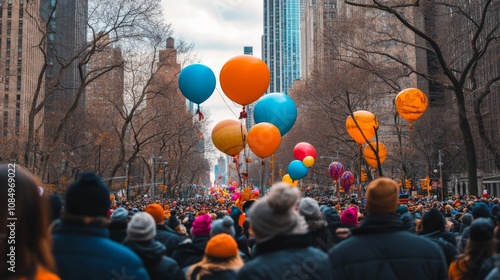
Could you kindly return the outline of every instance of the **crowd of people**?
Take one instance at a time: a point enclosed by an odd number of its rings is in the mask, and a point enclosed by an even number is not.
[[[91,172],[83,172],[67,189],[63,198],[55,193],[49,196],[39,191],[40,181],[23,167],[4,164],[0,166],[2,208],[0,212],[2,227],[0,234],[0,252],[8,260],[1,263],[0,279],[136,279],[242,279],[500,279],[500,234],[498,230],[500,206],[498,198],[458,197],[445,201],[426,198],[410,198],[406,204],[399,204],[399,189],[395,180],[380,178],[371,182],[363,198],[302,197],[298,189],[282,182],[276,183],[266,195],[256,200],[248,201],[240,208],[230,204],[199,198],[181,200],[150,198],[134,201],[112,202],[108,188],[97,175]]]

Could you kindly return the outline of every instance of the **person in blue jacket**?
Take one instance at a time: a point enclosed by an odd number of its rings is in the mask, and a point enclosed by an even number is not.
[[[61,224],[53,234],[53,251],[58,271],[61,279],[70,280],[91,279],[95,280],[124,279],[132,279],[137,280],[150,279],[140,259],[133,251],[121,244],[112,241],[109,237],[109,231],[107,227],[108,220],[107,215],[110,204],[109,192],[108,188],[94,172],[84,172],[77,179],[66,191],[65,206]]]

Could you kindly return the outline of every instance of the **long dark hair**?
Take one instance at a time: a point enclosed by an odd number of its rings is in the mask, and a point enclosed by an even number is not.
[[[51,251],[51,240],[48,228],[48,204],[46,199],[40,196],[40,192],[38,186],[41,186],[40,181],[28,171],[17,164],[0,164],[0,205],[2,205],[0,212],[0,238],[5,238],[0,244],[0,253],[3,257],[8,255],[12,245],[15,250],[15,272],[8,271],[9,264],[4,261],[0,262],[0,278],[4,279],[24,277],[32,279],[36,273],[38,265],[50,271],[55,272],[55,263]],[[13,223],[15,224],[15,230],[11,231],[7,226]],[[7,239],[14,233],[15,239]],[[9,243],[8,240],[14,240],[16,244]]]
[[[477,241],[469,239],[463,254],[459,255],[457,259],[457,264],[463,261],[465,265],[465,271],[462,270],[459,265],[457,267],[462,275],[461,279],[476,279],[480,268],[484,260],[492,256],[495,248],[493,239],[486,241]]]

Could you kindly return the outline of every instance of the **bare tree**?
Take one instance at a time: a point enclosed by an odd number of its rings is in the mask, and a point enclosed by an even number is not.
[[[356,8],[371,14],[374,21],[379,14],[385,21],[381,26],[387,29],[376,30],[376,24],[372,24],[376,38],[364,38],[372,41],[365,44],[346,45],[347,55],[353,55],[355,59],[349,59],[358,67],[367,68],[366,64],[374,67],[382,58],[405,68],[409,77],[416,76],[424,79],[437,88],[453,92],[456,101],[459,124],[466,152],[469,191],[474,194],[478,193],[476,148],[474,144],[472,132],[466,104],[466,99],[468,94],[475,96],[474,105],[479,126],[482,131],[480,107],[482,101],[487,96],[500,78],[496,76],[490,77],[479,85],[477,77],[477,70],[487,63],[486,56],[491,53],[493,44],[499,35],[498,16],[492,1],[471,4],[461,1],[420,1],[416,0],[400,1],[354,1],[346,0],[344,9],[356,10]],[[397,54],[385,51],[380,47],[386,44],[397,44],[412,48],[418,52],[424,52],[430,57],[427,68],[420,66],[415,56],[408,56],[403,53]],[[461,35],[466,43],[461,49],[451,48],[450,39],[449,33],[439,33],[437,26],[446,27],[453,27],[455,22],[463,22],[462,26],[452,30],[443,27],[443,30]],[[483,141],[496,157],[498,150],[492,140],[486,133],[480,132]]]

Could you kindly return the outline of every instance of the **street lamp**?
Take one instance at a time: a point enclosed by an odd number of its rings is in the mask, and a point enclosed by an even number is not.
[[[440,178],[439,176],[439,183],[441,190],[441,196],[443,202],[444,200],[443,187],[442,170],[442,164],[443,166],[442,158],[442,154],[440,149],[438,152],[438,156],[439,162],[438,162]]]
[[[154,199],[155,193],[155,182],[156,178],[155,169],[155,159],[162,159],[162,156],[151,155],[151,166],[152,170],[151,175],[151,182],[152,188],[151,195]]]

